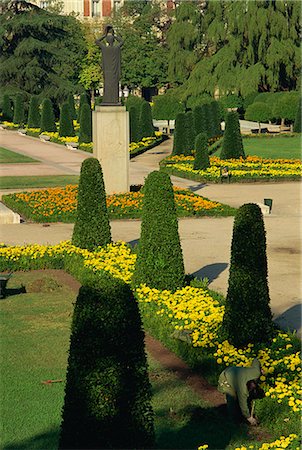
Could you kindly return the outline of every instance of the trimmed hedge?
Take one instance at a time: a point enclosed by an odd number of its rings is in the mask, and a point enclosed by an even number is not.
[[[298,107],[297,110],[294,124],[293,131],[297,133],[301,133],[302,129],[301,124],[301,99],[299,99]]]
[[[131,106],[129,109],[129,114],[130,134],[130,142],[139,142],[140,140],[140,134],[139,117],[138,110],[136,106]]]
[[[61,107],[60,113],[59,132],[59,136],[64,137],[71,136],[75,136],[75,134],[72,116],[71,118],[70,106],[68,102],[65,102]]]
[[[193,113],[195,133],[196,136],[201,133],[207,133],[206,117],[204,105],[199,105],[194,108]]]
[[[42,103],[41,122],[41,127],[40,131],[55,132],[57,131],[53,106],[51,100],[47,98],[45,98]]]
[[[177,155],[184,154],[186,150],[186,114],[184,113],[180,113],[176,115],[175,123],[174,136],[173,145],[173,149],[172,153],[173,155]]]
[[[88,104],[90,107],[90,101],[89,101],[86,93],[82,93],[80,96],[79,109],[78,107],[77,118],[78,122],[80,123],[80,119],[81,111],[83,104]]]
[[[142,282],[151,287],[159,289],[167,289],[173,291],[184,285],[185,276],[183,259],[178,230],[178,224],[172,184],[169,176],[163,172],[154,171],[147,176],[143,190],[144,194],[142,213],[141,235],[138,247],[138,255],[133,280],[134,285],[140,285]]]
[[[2,120],[11,121],[12,121],[13,117],[13,112],[10,98],[6,93],[3,97],[2,102]]]
[[[69,104],[71,116],[74,121],[77,117],[77,114],[76,114],[74,98],[73,94],[69,94],[68,98],[67,99],[68,104]]]
[[[88,158],[82,162],[78,191],[78,202],[75,225],[73,230],[72,243],[81,248],[85,248],[89,250],[93,250],[99,246],[104,246],[111,243],[111,233],[106,201],[106,196],[102,170],[99,161],[95,158]]]
[[[210,167],[210,163],[208,147],[208,142],[206,133],[202,133],[198,134],[195,140],[195,146],[196,154],[194,162],[194,167],[193,165],[194,170],[201,170],[206,169]]]
[[[150,104],[146,101],[143,101],[141,105],[139,121],[140,133],[140,139],[146,137],[151,137],[155,136],[155,135],[152,118],[152,113]]]
[[[154,445],[153,411],[151,405],[151,389],[148,377],[146,357],[144,347],[144,335],[137,303],[129,286],[108,274],[104,273],[97,276],[91,275],[80,289],[76,302],[72,323],[66,385],[59,448],[87,449],[150,448]]]
[[[237,112],[229,112],[226,117],[224,134],[222,147],[220,157],[222,159],[232,159],[230,158],[238,159],[241,157],[245,158],[245,156],[241,134],[240,129],[239,117]]]
[[[30,100],[28,118],[28,127],[31,128],[40,128],[41,124],[41,117],[39,109],[40,102],[39,101],[39,97],[37,96],[32,96]]]
[[[21,94],[17,94],[14,104],[14,111],[13,122],[16,124],[20,124],[21,126],[24,122],[25,111],[24,110],[24,102],[23,98]]]
[[[195,145],[195,135],[194,118],[193,113],[192,111],[188,111],[185,115],[185,126],[186,140],[185,151],[184,153],[187,157],[191,155]]]
[[[209,137],[216,137],[221,135],[221,126],[220,113],[220,109],[219,105],[217,101],[212,101],[209,106],[210,116],[208,120],[210,121],[211,132],[211,136]]]
[[[88,143],[92,142],[92,113],[89,105],[87,104],[83,104],[80,119],[79,141],[79,143]]]
[[[223,325],[223,329],[229,342],[237,347],[243,347],[251,343],[255,344],[269,341],[273,333],[272,315],[269,304],[270,302],[267,275],[266,238],[262,214],[260,208],[255,204],[244,204],[239,209],[235,217],[231,249],[231,262]]]

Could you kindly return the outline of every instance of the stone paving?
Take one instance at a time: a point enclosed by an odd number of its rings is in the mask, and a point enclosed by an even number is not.
[[[172,176],[173,184],[180,187],[188,187],[198,194],[236,207],[249,202],[263,202],[263,198],[273,198],[272,214],[264,217],[265,226],[267,234],[267,248],[271,305],[276,321],[285,328],[295,329],[301,332],[301,186],[299,182],[240,184],[202,184]],[[179,220],[179,228],[184,256],[186,272],[193,273],[199,277],[208,277],[211,288],[226,294],[233,222],[233,217],[228,218],[188,218]],[[62,146],[50,143],[44,143],[32,138],[21,136],[11,131],[0,131],[0,145],[4,147],[32,157],[42,162],[33,165],[42,169],[36,175],[46,175],[55,168],[66,174],[79,174],[81,162],[92,155],[76,150],[69,150]],[[73,224],[49,224],[51,225],[23,223],[24,224],[0,225],[0,241],[11,245],[36,242],[41,243],[56,243],[71,237]],[[172,141],[170,140],[130,161],[130,184],[142,184],[148,173],[153,170],[157,170],[159,161],[171,152]],[[111,221],[113,239],[136,243],[140,234],[140,221],[136,220]],[[29,170],[29,165],[21,169],[26,164],[11,164],[10,175],[18,175],[26,169],[25,175],[33,175]],[[8,192],[0,189],[0,195]]]

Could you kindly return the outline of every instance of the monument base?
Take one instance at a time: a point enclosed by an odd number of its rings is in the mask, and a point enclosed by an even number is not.
[[[104,106],[96,106],[93,115],[93,156],[99,160],[103,171],[106,194],[120,193],[129,191],[130,187],[129,182],[129,115],[124,106]]]

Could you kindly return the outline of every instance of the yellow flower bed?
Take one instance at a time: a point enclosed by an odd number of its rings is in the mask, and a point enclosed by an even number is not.
[[[247,450],[251,449],[260,450],[270,450],[268,449],[275,450],[289,449],[294,450],[300,450],[300,448],[298,440],[298,436],[295,434],[290,434],[290,435],[286,437],[284,436],[280,436],[280,438],[270,443],[263,443],[263,444],[259,446],[252,445],[237,447],[236,446],[235,450]]]

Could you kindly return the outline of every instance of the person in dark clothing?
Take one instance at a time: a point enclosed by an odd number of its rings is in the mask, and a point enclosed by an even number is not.
[[[226,395],[227,407],[229,415],[234,419],[238,419],[241,415],[247,420],[249,424],[254,426],[258,424],[257,420],[253,415],[251,405],[254,398],[264,398],[264,392],[256,386],[262,372],[260,363],[258,359],[254,359],[251,367],[228,367],[220,374],[218,382],[218,390]]]

